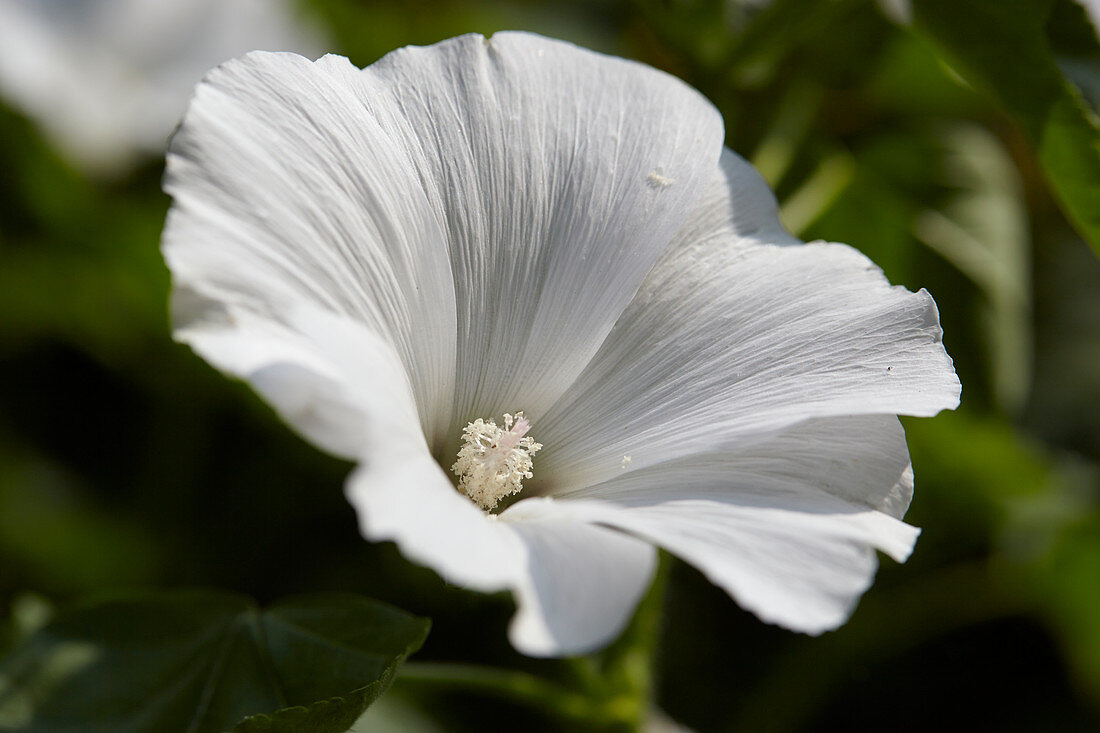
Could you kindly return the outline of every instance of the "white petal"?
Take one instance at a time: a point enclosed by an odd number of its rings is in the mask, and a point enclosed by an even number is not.
[[[96,173],[118,173],[136,160],[138,153],[161,153],[171,132],[183,113],[191,88],[209,68],[231,57],[259,48],[308,52],[324,47],[316,31],[294,15],[285,0],[3,0],[0,4],[0,92],[37,119],[54,139],[77,163]]]
[[[429,435],[438,435],[439,417],[452,407],[447,371],[459,363],[455,421],[464,421],[481,401],[490,415],[513,406],[538,409],[569,383],[597,347],[701,191],[720,147],[721,119],[698,94],[660,72],[524,34],[502,34],[493,41],[468,36],[428,49],[406,49],[361,72],[331,56],[312,64],[291,55],[254,54],[216,70],[200,87],[170,155],[167,187],[176,200],[163,245],[176,279],[178,334],[214,363],[253,382],[299,430],[331,450],[362,460],[346,489],[366,537],[395,540],[406,555],[439,571],[448,580],[484,590],[512,587],[520,605],[512,635],[518,647],[533,654],[579,653],[604,643],[622,628],[653,573],[653,547],[620,533],[540,515],[525,522],[490,519],[456,491],[415,431],[417,414]]]
[[[859,595],[870,585],[876,565],[873,549],[878,548],[900,561],[906,560],[920,531],[898,520],[912,491],[912,475],[903,436],[896,417],[871,416],[813,420],[739,450],[696,456],[632,472],[602,484],[557,498],[556,505],[569,507],[575,519],[606,524],[656,543],[700,569],[708,578],[765,621],[813,634],[837,626],[847,618]]]
[[[184,288],[175,292],[174,306],[178,322],[188,324],[176,330],[176,337],[224,372],[251,382],[289,424],[321,447],[341,457],[355,460],[375,454],[427,453],[406,373],[392,348],[357,322],[302,303],[286,315],[286,324],[258,316],[248,310],[218,303]]]
[[[1087,16],[1093,27],[1095,33],[1100,37],[1100,0],[1078,0],[1078,4],[1084,7]]]
[[[362,533],[370,540],[396,540],[407,557],[435,568],[448,580],[482,590],[498,590],[518,586],[525,559],[524,546],[503,523],[491,521],[470,500],[459,494],[430,453],[421,431],[404,368],[392,349],[360,324],[322,309],[302,305],[291,315],[289,327],[253,315],[247,310],[222,308],[186,291],[177,291],[177,309],[190,310],[189,325],[176,335],[218,368],[250,381],[290,424],[322,447],[361,464],[347,481],[347,497],[358,513]]]
[[[453,286],[439,205],[424,188],[410,156],[419,154],[405,143],[396,142],[359,99],[369,79],[343,59],[329,57],[315,64],[292,54],[254,53],[217,69],[200,86],[170,152],[165,187],[175,200],[163,235],[163,248],[177,286],[283,324],[302,302],[353,319],[394,349],[410,376],[425,431],[438,430],[449,415],[449,400],[453,388],[455,327]],[[395,114],[386,104],[387,90],[377,90],[383,114]],[[188,328],[188,320],[177,317],[177,328]]]
[[[510,627],[510,640],[519,651],[532,656],[580,655],[607,643],[622,631],[652,578],[655,566],[655,549],[645,541],[573,518],[568,502],[553,503],[539,498],[519,502],[497,517],[483,512],[456,491],[438,465],[425,456],[398,457],[388,456],[383,460],[365,462],[350,478],[346,495],[359,511],[360,529],[369,540],[394,540],[406,557],[432,568],[450,582],[483,591],[509,589],[514,592],[518,609]]]
[[[885,524],[897,521],[875,511],[859,515],[809,513],[778,508],[745,506],[713,499],[675,498],[648,506],[620,508],[583,499],[589,520],[621,529],[658,544],[702,571],[711,582],[723,588],[743,607],[767,622],[812,635],[838,627],[848,618],[859,596],[869,587],[878,563],[865,535],[889,531]]]
[[[725,494],[792,507],[820,501],[826,506],[845,508],[835,500],[845,503],[847,511],[873,509],[901,520],[913,496],[913,475],[903,428],[895,416],[867,415],[813,419],[721,452],[695,455],[634,471],[632,461],[614,479],[556,496],[560,498],[597,498],[621,500],[630,504],[633,495],[644,496],[644,492],[634,486],[637,479],[647,483],[658,475],[667,479],[667,491],[701,492],[689,478],[705,477],[704,485]],[[882,549],[902,560],[908,554],[909,546],[879,545]],[[680,475],[681,466],[688,466],[687,473]]]
[[[289,55],[254,54],[220,68],[200,86],[184,125],[174,141],[166,187],[177,201],[165,235],[165,253],[178,280],[219,300],[242,300],[276,316],[298,297],[359,318],[394,347],[411,373],[423,423],[434,445],[473,418],[522,408],[533,416],[547,407],[588,361],[701,192],[720,149],[721,117],[701,96],[672,77],[640,65],[520,32],[493,37],[467,36],[426,48],[401,49],[361,72],[334,56],[313,64]]]
[[[676,79],[649,67],[525,33],[497,33],[492,39],[468,35],[425,48],[405,48],[390,54],[364,72],[389,83],[408,122],[411,143],[422,148],[420,175],[436,185],[446,213],[456,287],[459,332],[454,434],[467,420],[521,409],[536,420],[586,364],[708,183],[721,148],[722,124],[719,114],[702,96]]]
[[[396,540],[405,556],[432,567],[452,582],[487,591],[516,587],[523,572],[524,553],[522,543],[501,523],[488,521],[483,512],[457,491],[432,456],[421,431],[405,369],[391,348],[355,321],[303,305],[290,315],[290,327],[252,315],[247,309],[217,309],[194,295],[177,299],[177,308],[189,308],[203,315],[188,319],[190,325],[176,334],[217,367],[249,381],[293,427],[320,446],[361,464],[348,479],[346,495],[358,514],[361,532],[368,540]]]
[[[776,198],[765,181],[752,165],[728,148],[723,148],[718,169],[707,186],[701,199],[676,235],[672,248],[699,244],[714,239],[722,240],[723,246],[748,246],[759,243],[780,245],[801,244],[802,242],[788,233],[780,223]]]
[[[634,609],[651,582],[655,568],[656,550],[648,543],[618,532],[575,520],[566,505],[536,498],[519,502],[500,515],[500,523],[512,528],[525,545],[526,567],[515,589],[518,609],[510,628],[510,639],[518,650],[531,656],[554,656],[582,654],[604,645],[617,636],[630,620]]]
[[[405,456],[380,452],[374,459],[365,461],[349,478],[346,494],[358,513],[360,529],[365,538],[375,541],[393,540],[407,558],[432,568],[448,581],[481,591],[491,591],[517,587],[525,572],[526,552],[522,543],[510,526],[491,518],[456,490],[440,466],[426,453]]]
[[[703,220],[715,224],[710,233],[692,226],[657,264],[591,364],[549,414],[536,423],[538,440],[547,446],[539,456],[539,474],[552,477],[550,491],[591,485],[620,473],[626,455],[635,469],[698,452],[717,450],[814,417],[851,414],[891,414],[930,415],[958,404],[960,386],[943,346],[936,308],[929,294],[889,286],[881,272],[862,255],[846,245],[818,243],[788,246],[789,236],[758,221],[765,208],[775,206],[769,196],[739,193],[741,184],[759,190],[759,178],[742,169],[743,176],[730,178],[732,223],[710,214]],[[779,244],[765,244],[756,239],[758,232],[780,232]],[[735,204],[740,198],[757,203],[744,208],[747,227]],[[703,211],[714,209],[714,202],[703,201]]]

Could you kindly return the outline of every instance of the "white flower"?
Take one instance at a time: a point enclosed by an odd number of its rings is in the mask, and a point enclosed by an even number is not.
[[[160,154],[185,107],[191,90],[209,68],[225,60],[257,48],[309,52],[322,47],[315,31],[301,26],[290,11],[287,0],[0,0],[0,92],[38,121],[55,143],[80,166],[99,174],[117,174],[139,160],[142,154]]]
[[[533,655],[575,654],[604,644],[622,628],[654,572],[655,544],[688,561],[764,620],[813,634],[840,625],[873,579],[876,548],[904,561],[919,531],[899,521],[911,499],[912,475],[898,414],[929,415],[957,405],[960,387],[941,341],[936,308],[929,294],[889,286],[875,265],[846,245],[797,242],[779,227],[774,198],[754,170],[722,145],[723,126],[717,111],[692,88],[651,68],[521,32],[400,49],[361,71],[339,56],[310,61],[291,54],[256,53],[220,67],[201,84],[169,154],[166,189],[174,198],[162,245],[174,277],[176,335],[218,368],[246,379],[297,429],[320,447],[359,463],[346,486],[365,538],[396,541],[405,554],[454,582],[480,590],[512,589],[519,605],[509,633],[516,648]],[[455,488],[465,446],[481,441],[485,460],[526,475],[514,504],[489,514]],[[500,499],[516,486],[503,482],[489,493]]]

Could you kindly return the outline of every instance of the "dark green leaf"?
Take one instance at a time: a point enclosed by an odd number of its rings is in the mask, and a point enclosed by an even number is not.
[[[424,642],[429,622],[367,598],[349,595],[324,595],[289,599],[262,611],[247,597],[217,591],[176,591],[123,597],[88,603],[57,619],[0,660],[0,730],[65,732],[75,731],[220,733],[225,730],[345,732],[390,683],[398,665]]]
[[[1019,123],[1030,140],[1052,186],[1069,218],[1096,250],[1100,253],[1100,126],[1074,86],[1063,77],[1045,36],[1050,0],[915,0],[913,7],[917,23],[958,63],[958,71],[973,85],[991,92]]]

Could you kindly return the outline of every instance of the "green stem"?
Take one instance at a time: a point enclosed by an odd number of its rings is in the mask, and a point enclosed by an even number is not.
[[[617,730],[639,731],[649,715],[654,684],[653,670],[668,572],[667,556],[662,555],[653,583],[640,603],[632,621],[620,638],[601,654],[566,660],[573,673],[576,687],[570,687],[524,672],[457,663],[408,662],[400,668],[399,679],[402,684],[418,684],[478,692],[527,705],[573,722]]]
[[[618,640],[604,652],[601,665],[606,687],[615,693],[625,710],[629,710],[629,727],[633,730],[640,730],[649,716],[656,680],[654,672],[670,565],[669,557],[662,551],[653,582],[639,605],[631,624]]]
[[[492,695],[537,708],[560,717],[602,725],[622,724],[624,719],[622,710],[604,700],[576,692],[561,685],[528,673],[459,663],[432,663],[408,662],[400,668],[399,677],[402,683],[437,685],[453,689],[464,689]]]

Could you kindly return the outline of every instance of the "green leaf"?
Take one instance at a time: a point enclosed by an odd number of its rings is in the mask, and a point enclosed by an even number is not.
[[[1051,4],[1048,0],[915,0],[913,6],[916,23],[958,64],[958,72],[972,85],[990,92],[1020,124],[1031,143],[1066,214],[1096,251],[1100,254],[1100,123],[1084,102],[1079,92],[1062,74],[1044,34]]]
[[[203,733],[274,731],[343,733],[389,685],[400,663],[424,642],[430,622],[366,598],[342,594],[289,598],[262,611],[247,597],[216,591],[174,591],[127,596],[87,603],[62,616],[20,644],[0,662],[0,730],[37,731],[110,731],[114,733],[168,731]]]

